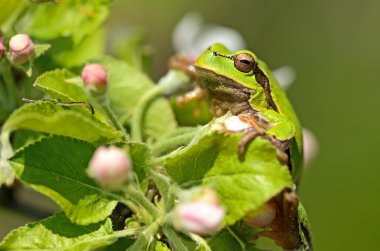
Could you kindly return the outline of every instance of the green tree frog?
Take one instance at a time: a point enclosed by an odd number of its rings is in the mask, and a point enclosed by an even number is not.
[[[194,90],[180,97],[178,103],[185,103],[191,100],[199,98],[205,95],[209,101],[211,112],[214,116],[221,116],[229,112],[248,122],[253,126],[250,130],[246,130],[240,142],[238,151],[239,155],[244,154],[246,146],[257,136],[266,137],[278,150],[278,157],[287,163],[294,181],[296,183],[302,170],[303,158],[302,133],[301,126],[292,106],[277,81],[273,76],[265,63],[258,59],[254,53],[248,50],[230,51],[223,45],[218,43],[211,46],[196,59],[184,56],[177,56],[172,59],[171,66],[177,69],[184,70],[196,80],[197,86]],[[283,215],[276,219],[271,231],[263,231],[259,235],[275,239],[283,248],[290,249],[298,248],[302,245],[309,246],[302,236],[309,236],[309,232],[303,228],[309,222],[302,222],[303,217],[298,209],[300,205],[295,192],[291,191],[283,191],[280,195],[273,199],[278,205],[278,215]]]
[[[211,46],[196,60],[186,57],[177,56],[171,62],[171,66],[175,68],[187,71],[190,75],[194,77],[199,85],[194,91],[185,95],[179,102],[182,103],[201,97],[205,91],[210,104],[212,114],[215,116],[221,116],[229,112],[235,115],[242,115],[243,119],[248,120],[256,126],[250,131],[246,132],[242,139],[239,149],[239,153],[242,154],[247,143],[254,138],[259,135],[266,137],[279,149],[279,152],[286,152],[287,156],[290,160],[288,164],[292,174],[293,180],[297,181],[302,170],[303,155],[302,144],[302,132],[300,124],[292,106],[277,81],[273,76],[264,62],[260,61],[254,53],[248,50],[241,50],[234,52],[229,51],[224,45],[218,43]],[[278,156],[284,160],[284,156]]]

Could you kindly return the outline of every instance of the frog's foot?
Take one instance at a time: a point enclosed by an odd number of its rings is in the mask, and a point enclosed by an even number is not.
[[[52,99],[33,100],[29,99],[23,98],[22,100],[23,102],[32,103],[39,101],[44,101],[48,102],[62,106],[81,106],[86,108],[90,111],[93,116],[95,112],[95,111],[92,105],[88,103],[84,102],[61,102],[60,100]]]
[[[286,189],[273,199],[276,205],[276,216],[272,223],[268,226],[262,231],[255,234],[253,238],[256,239],[260,237],[265,237],[273,239],[276,243],[278,245],[287,250],[293,250],[298,249],[302,246],[302,241],[299,233],[298,214],[298,205],[299,201],[297,196],[294,191],[289,189]]]
[[[286,147],[284,147],[284,143],[283,142],[276,139],[272,136],[268,135],[263,129],[252,127],[247,129],[238,144],[238,154],[240,159],[244,161],[245,154],[247,150],[249,145],[253,140],[259,136],[269,141],[272,145],[276,147],[276,151],[277,157],[279,160],[285,164],[289,164],[289,158],[285,151]]]
[[[204,89],[198,86],[197,85],[194,89],[188,92],[183,95],[177,97],[176,102],[177,105],[179,106],[183,106],[192,101],[195,100],[199,101],[200,100],[205,96],[205,92]]]

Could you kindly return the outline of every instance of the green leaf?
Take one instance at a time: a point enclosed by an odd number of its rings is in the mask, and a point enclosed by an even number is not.
[[[34,9],[30,14],[33,18],[31,18],[25,29],[25,32],[40,39],[51,40],[63,37],[72,37],[75,44],[78,44],[84,37],[93,32],[105,21],[109,14],[110,0],[94,0],[90,1],[84,0],[66,0],[64,1],[60,1],[59,4],[51,4],[41,5]]]
[[[119,238],[116,242],[100,250],[105,251],[116,251],[127,250],[127,248],[131,246],[134,242],[134,240],[129,238]]]
[[[81,86],[68,80],[77,76],[66,69],[59,69],[57,70],[49,71],[39,76],[35,81],[34,86],[52,97],[60,100],[65,102],[72,101],[76,101],[87,102],[88,100],[84,91],[83,86]]]
[[[65,110],[62,106],[53,104],[54,103],[43,101],[33,103],[24,105],[15,111],[7,120],[3,127],[3,131],[12,131],[20,129],[25,129],[52,134],[67,136],[96,143],[106,143],[120,138],[122,134],[113,127],[104,124],[91,116],[87,110],[87,113],[74,110]]]
[[[115,112],[122,121],[125,121],[129,120],[140,100],[148,91],[152,89],[155,85],[147,76],[138,70],[138,69],[127,64],[122,61],[110,58],[103,58],[100,63],[106,66],[108,75],[108,94],[111,106]],[[147,136],[156,139],[163,137],[176,128],[177,124],[172,110],[168,101],[163,98],[159,98],[151,104],[145,115],[144,124],[144,131]]]
[[[299,203],[298,210],[298,219],[299,229],[299,233],[301,237],[302,242],[304,245],[303,249],[306,250],[311,250],[313,245],[312,244],[312,239],[311,228],[309,220],[305,209],[302,204],[303,203]]]
[[[16,12],[23,3],[23,0],[11,0],[13,1],[5,0],[0,0],[0,8],[1,12],[0,19],[0,29],[6,21]]]
[[[38,89],[47,94],[51,97],[59,100],[63,102],[83,102],[89,104],[91,103],[86,96],[83,84],[81,79],[71,72],[66,69],[57,69],[45,73],[39,76],[35,81],[34,86]],[[102,111],[98,104],[92,102],[92,106],[95,112],[94,117],[105,124],[109,124]]]
[[[43,55],[51,46],[50,44],[37,44],[34,46],[35,50],[35,58],[37,58]]]
[[[59,51],[55,52],[52,56],[55,62],[61,66],[70,68],[83,65],[90,60],[98,57],[103,54],[104,49],[107,35],[106,34],[106,30],[103,28],[99,28],[92,33],[87,36],[78,44],[69,46],[69,48],[59,48]]]
[[[151,153],[150,149],[146,144],[138,142],[130,142],[128,143],[129,147],[129,153],[132,161],[134,174],[135,173],[136,174],[139,181],[139,183],[141,187],[144,191],[146,190],[148,185],[146,176],[149,171],[148,169],[151,158]]]
[[[170,250],[164,243],[157,241],[155,242],[154,242],[153,246],[152,244],[149,250],[150,251],[170,251]]]
[[[0,244],[0,250],[14,251],[25,250],[50,250],[73,251],[82,251],[91,250],[111,244],[116,239],[112,234],[112,222],[108,219],[99,223],[90,225],[85,227],[74,224],[61,212],[50,217],[35,223],[30,224],[16,229],[6,236]]]
[[[194,141],[190,145],[179,151],[173,156],[167,159],[165,163],[165,167],[168,174],[178,183],[184,186],[195,185],[203,185],[211,187],[216,190],[222,203],[227,209],[227,213],[225,221],[228,226],[240,219],[248,212],[256,209],[286,187],[292,187],[292,180],[287,166],[283,164],[277,159],[276,150],[267,140],[261,138],[257,138],[250,144],[245,156],[245,161],[240,161],[237,153],[238,143],[242,134],[225,134],[209,130],[212,124],[202,128]]]
[[[95,146],[86,142],[58,136],[54,136],[45,138],[18,151],[10,160],[11,164],[20,180],[30,185],[35,189],[50,197],[60,205],[71,220],[75,223],[85,225],[97,222],[109,216],[116,205],[116,201],[109,200],[103,197],[104,192],[92,179],[87,176],[86,171],[89,162],[95,149]]]
[[[230,250],[239,251],[244,251],[237,240],[226,230],[224,230],[208,239],[207,241],[209,245],[212,250],[225,251],[232,251]]]

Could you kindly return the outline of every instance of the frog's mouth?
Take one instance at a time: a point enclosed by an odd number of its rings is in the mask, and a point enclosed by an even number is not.
[[[249,100],[251,95],[254,93],[254,89],[250,89],[231,79],[223,75],[216,74],[214,71],[207,69],[203,68],[199,68],[195,66],[197,72],[200,76],[201,81],[200,85],[207,90],[212,97],[221,100],[232,102],[244,102]]]
[[[224,86],[227,88],[231,88],[240,90],[248,93],[252,93],[252,90],[239,83],[234,80],[223,75],[221,75],[209,69],[202,68],[195,66],[196,72],[200,75],[201,79],[206,79],[209,84],[216,85]]]

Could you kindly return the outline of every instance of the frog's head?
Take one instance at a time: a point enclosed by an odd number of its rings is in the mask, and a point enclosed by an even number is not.
[[[240,50],[233,53],[220,43],[216,43],[208,48],[196,61],[194,65],[197,71],[202,77],[209,78],[221,77],[228,80],[233,80],[228,82],[233,82],[250,89],[262,88],[257,82],[254,76],[254,74],[258,67],[258,60],[256,55],[252,52],[248,50]]]

